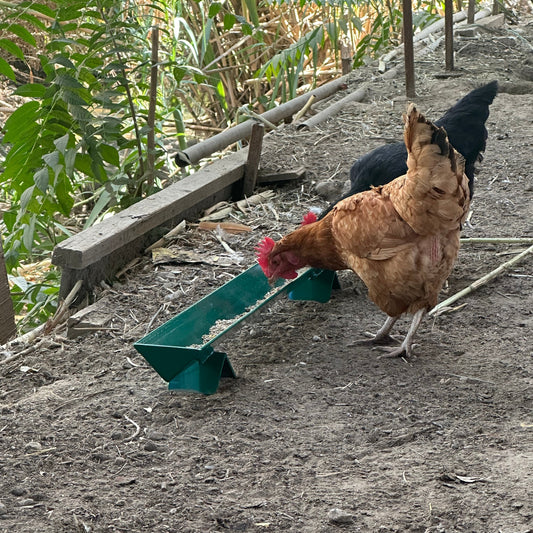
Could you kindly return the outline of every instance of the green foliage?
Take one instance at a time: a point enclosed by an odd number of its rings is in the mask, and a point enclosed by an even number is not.
[[[17,324],[18,329],[23,332],[33,329],[43,323],[56,311],[57,305],[57,295],[59,291],[59,279],[57,271],[51,270],[47,275],[43,282],[35,283],[28,282],[23,276],[8,276],[13,285],[12,294],[14,305],[15,314],[23,317]]]

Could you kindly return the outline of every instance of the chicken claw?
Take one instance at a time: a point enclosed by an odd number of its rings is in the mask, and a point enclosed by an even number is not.
[[[419,326],[426,313],[426,309],[420,309],[414,314],[411,325],[403,342],[398,348],[386,347],[381,348],[388,353],[378,356],[378,359],[387,358],[401,357],[405,354],[408,358],[413,356],[412,350],[414,345],[413,342],[414,337]],[[389,318],[386,323],[388,322]]]

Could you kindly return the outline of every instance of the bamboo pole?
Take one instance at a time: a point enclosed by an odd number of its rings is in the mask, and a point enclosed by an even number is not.
[[[530,245],[533,244],[533,238],[483,238],[461,238],[460,240],[461,244],[526,244]]]
[[[456,294],[435,306],[427,315],[432,315],[437,313],[442,309],[453,303],[462,297],[471,293],[487,283],[496,277],[502,272],[515,264],[533,252],[533,245],[513,258],[487,274]]]
[[[344,109],[347,103],[357,101],[361,101],[364,97],[366,93],[366,87],[363,86],[328,107],[322,111],[311,117],[297,126],[297,130],[308,129],[338,113]]]
[[[195,163],[217,151],[221,150],[234,143],[250,136],[253,125],[255,121],[248,120],[223,132],[193,146],[177,153],[175,159],[178,166],[184,167]],[[346,88],[346,78],[342,77],[325,84],[320,87],[309,92],[264,113],[261,116],[271,122],[276,123],[290,116],[295,113],[305,105],[311,95],[315,96],[317,100],[323,99],[340,90]]]
[[[151,58],[150,89],[149,100],[149,105],[147,121],[147,154],[146,177],[146,183],[148,191],[153,188],[155,179],[155,121],[157,101],[158,75],[158,58],[159,36],[159,30],[158,26],[152,26],[151,45],[152,45]]]
[[[440,31],[444,28],[445,22],[444,17],[443,17],[437,21],[415,35],[413,41],[416,45],[430,36]],[[399,55],[403,53],[403,45],[401,45],[382,57],[382,62],[386,64]],[[467,17],[466,13],[461,11],[454,14],[453,19],[454,24],[458,24],[464,21]],[[491,14],[490,10],[484,9],[475,14],[475,21],[485,18]]]

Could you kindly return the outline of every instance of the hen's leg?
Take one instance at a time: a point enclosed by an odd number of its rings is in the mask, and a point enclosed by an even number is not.
[[[368,339],[357,341],[356,340],[356,344],[380,344],[394,342],[394,338],[389,335],[392,328],[397,321],[398,317],[392,317],[388,316],[385,322],[381,328],[377,331],[375,335],[369,334],[372,338]]]
[[[380,357],[381,358],[385,357],[390,358],[395,357],[399,357],[403,355],[412,356],[412,351],[413,339],[420,324],[426,313],[426,309],[421,309],[417,311],[413,317],[411,325],[405,338],[400,347],[396,348],[382,348],[388,352]]]

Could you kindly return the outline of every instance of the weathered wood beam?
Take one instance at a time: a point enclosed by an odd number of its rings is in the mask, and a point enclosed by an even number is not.
[[[168,230],[164,225],[173,226],[183,219],[197,214],[208,206],[231,196],[233,185],[243,178],[248,149],[243,149],[209,165],[194,174],[135,204],[112,217],[60,243],[53,251],[52,263],[62,269],[60,296],[64,297],[79,279],[83,280],[86,289],[113,275],[119,268],[138,255],[151,243]]]
[[[248,148],[248,158],[246,163],[243,181],[243,196],[251,196],[255,188],[256,184],[263,142],[264,130],[264,125],[260,123],[255,123],[252,129],[250,141]]]
[[[264,185],[278,182],[295,180],[304,178],[306,174],[306,169],[302,166],[293,170],[272,172],[265,172],[259,171],[257,179],[257,183]]]

